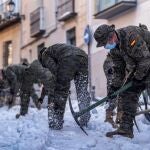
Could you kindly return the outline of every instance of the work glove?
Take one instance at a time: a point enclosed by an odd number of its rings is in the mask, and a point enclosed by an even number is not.
[[[108,100],[107,101],[108,103],[109,99],[113,99],[117,97],[117,95],[114,96],[113,94],[113,96],[111,95],[121,87],[117,87],[111,86],[108,90],[108,95],[107,93]]]
[[[41,98],[39,98],[38,101],[38,103],[42,104],[43,103],[43,99]]]
[[[143,80],[138,80],[135,78],[133,78],[132,81],[132,86],[136,88],[137,87],[144,86]]]

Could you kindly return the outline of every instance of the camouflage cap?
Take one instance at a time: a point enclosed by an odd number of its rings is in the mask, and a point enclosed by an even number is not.
[[[115,25],[109,25],[111,26],[104,24],[100,26],[99,26],[94,33],[94,37],[97,42],[97,47],[100,47],[105,45],[107,41],[109,33],[115,31]]]

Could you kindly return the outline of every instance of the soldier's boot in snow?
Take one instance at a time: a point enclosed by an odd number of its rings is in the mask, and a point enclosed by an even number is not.
[[[106,111],[106,117],[104,122],[107,122],[111,124],[113,128],[117,128],[117,124],[114,122],[113,117],[113,111],[107,110]]]
[[[120,135],[125,137],[132,138],[134,137],[133,133],[133,129],[131,129],[127,130],[120,127],[121,128],[119,128],[116,130],[111,132],[107,132],[106,135],[106,136],[111,138],[115,135]]]
[[[16,114],[16,118],[17,120],[20,116],[20,114]]]
[[[56,130],[59,130],[63,128],[63,122],[64,124],[63,118],[63,114],[65,113],[58,110],[55,110],[54,108],[54,104],[52,103],[48,105],[48,118],[49,128]]]
[[[134,137],[133,132],[133,122],[134,116],[127,112],[126,112],[122,113],[122,115],[121,120],[118,121],[121,121],[120,124],[119,128],[116,130],[111,132],[107,132],[106,135],[108,137],[113,137],[113,135],[120,135],[125,137],[132,138]]]
[[[25,116],[25,114],[21,114],[20,113],[16,114],[16,119],[17,119],[21,116]]]
[[[84,72],[80,72],[75,76],[74,81],[76,89],[78,103],[79,109],[79,111],[81,111],[90,106],[91,98],[89,93],[87,89],[88,89],[88,73]],[[83,116],[82,116],[79,118],[79,122],[82,127],[84,126],[88,126],[87,125],[89,121],[91,116],[90,113],[90,112],[85,113]],[[84,58],[83,61],[85,61]]]
[[[79,122],[82,127],[85,126],[86,128],[89,121],[91,116],[89,111],[88,113],[86,113],[82,116],[80,117]]]
[[[54,103],[50,103],[49,105],[48,103],[48,120],[49,128],[53,128],[54,124],[55,126],[54,121],[54,111],[55,113],[54,108]]]
[[[19,113],[20,116],[18,118],[21,116],[25,116],[28,112],[28,110],[30,99],[30,95],[28,94],[23,93],[22,95],[21,93],[21,101],[20,114]],[[17,116],[18,116],[18,115],[17,114]]]
[[[60,110],[55,110],[54,118],[55,126],[54,125],[53,129],[58,130],[62,129],[63,127],[64,119],[63,121],[64,111]]]

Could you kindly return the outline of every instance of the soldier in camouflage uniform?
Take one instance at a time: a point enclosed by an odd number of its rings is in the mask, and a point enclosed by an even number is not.
[[[24,115],[27,114],[28,110],[28,108],[33,87],[33,83],[38,83],[36,82],[40,79],[45,88],[46,93],[48,93],[48,94],[52,91],[53,91],[52,85],[53,79],[52,75],[49,70],[43,67],[42,66],[38,60],[34,60],[29,67],[24,65],[11,65],[7,67],[8,68],[2,70],[3,78],[5,80],[7,80],[10,86],[10,90],[12,95],[13,95],[13,98],[15,98],[17,93],[19,90],[20,88],[21,105],[20,112],[21,113],[16,115],[16,118],[19,118],[20,115]],[[38,104],[38,101],[37,102]]]
[[[33,85],[31,91],[30,96],[32,99],[34,103],[37,108],[37,109],[41,109],[41,106],[43,99],[41,99],[41,103],[39,103],[39,99],[35,89]],[[26,58],[22,58],[21,60],[21,64],[27,66],[28,67],[30,65],[27,59]],[[37,79],[37,83],[35,84],[41,84],[39,79],[38,81]],[[44,96],[45,96],[45,95],[44,94]],[[44,98],[44,97],[43,96],[43,98]]]
[[[109,95],[115,91],[113,90],[119,87],[121,87],[123,80],[125,76],[125,64],[120,63],[120,68],[118,68],[119,63],[116,67],[115,63],[113,63],[110,53],[109,55],[109,52],[104,62],[103,67],[104,71],[107,81],[107,95]],[[113,112],[117,105],[117,102],[118,98],[112,98],[114,99],[109,98],[108,101],[108,108],[106,110],[106,117],[105,122],[109,122],[115,129],[117,126],[114,121],[113,118],[114,112]],[[112,89],[111,87],[113,86],[115,88]],[[118,112],[119,110],[119,105],[118,107]],[[122,68],[121,70],[119,69]],[[117,120],[119,119],[118,117]]]
[[[20,114],[17,115],[17,117],[21,115],[25,115],[28,111],[28,108],[31,94],[33,91],[33,83],[38,83],[40,79],[40,81],[44,86],[43,91],[42,89],[42,94],[39,101],[39,99],[35,99],[37,100],[37,105],[41,105],[41,101],[40,101],[46,94],[49,95],[53,94],[54,90],[54,80],[53,76],[50,71],[46,68],[44,68],[38,60],[34,60],[30,65],[28,68],[27,67],[24,74],[24,78],[22,82],[21,91],[22,92],[21,97],[21,105]],[[43,93],[45,94],[43,97]]]
[[[149,72],[150,68],[150,32],[140,27],[134,26],[127,26],[127,27],[116,30],[114,25],[108,26],[110,25],[103,25],[99,26],[96,30],[94,34],[94,37],[97,42],[97,47],[99,47],[104,46],[110,53],[111,57],[113,61],[114,62],[118,61],[118,63],[125,63],[126,65],[126,69],[129,75],[128,77],[128,81],[132,81],[133,82],[133,86],[121,94],[119,95],[120,99],[119,103],[121,111],[121,119],[119,123],[120,125],[118,129],[116,131],[108,133],[105,135],[111,137],[116,134],[132,138],[134,137],[133,132],[133,120],[134,120],[137,108],[139,96],[144,89],[149,87],[150,84],[148,83],[150,76]],[[115,87],[111,87],[112,89]]]
[[[55,88],[54,95],[51,96],[51,102],[48,109],[49,109],[49,127],[53,129],[61,129],[63,126],[63,121],[66,103],[69,92],[70,86],[70,81],[74,79],[76,90],[79,108],[81,110],[89,106],[90,104],[90,100],[91,100],[88,90],[87,92],[88,84],[88,58],[86,53],[82,50],[74,46],[69,45],[65,44],[56,44],[44,49],[40,51],[39,59],[43,66],[49,69],[55,76]],[[90,113],[87,113],[81,117],[79,121],[81,125],[82,126],[86,126],[90,118]]]
[[[14,104],[12,103],[15,101],[17,93],[19,92],[19,89],[21,85],[23,78],[23,74],[25,71],[26,66],[20,65],[11,65],[7,67],[6,68],[1,70],[2,76],[1,75],[2,80],[7,82],[9,87],[10,87],[10,91],[11,99],[10,103]]]

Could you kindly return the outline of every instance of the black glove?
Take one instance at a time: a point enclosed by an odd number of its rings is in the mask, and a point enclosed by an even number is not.
[[[43,99],[41,97],[40,99],[39,97],[38,102],[42,104],[43,103]]]
[[[135,78],[133,78],[132,81],[132,85],[133,87],[137,87],[144,86],[143,80],[138,80]]]
[[[116,98],[117,95],[107,95],[108,99],[112,99]]]
[[[10,89],[10,94],[12,95],[16,94],[15,93],[13,89]]]

